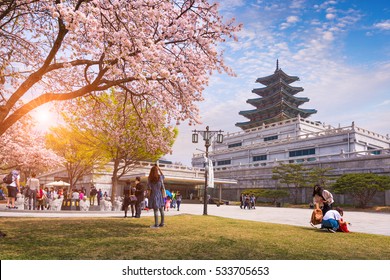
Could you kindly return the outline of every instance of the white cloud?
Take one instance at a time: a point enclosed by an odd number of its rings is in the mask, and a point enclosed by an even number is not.
[[[323,33],[323,39],[327,41],[332,41],[334,40],[334,36],[332,32],[328,31],[327,31]]]
[[[220,1],[219,3],[221,10],[229,10],[233,9],[237,7],[241,7],[245,5],[247,3],[243,0],[223,0],[225,1]]]
[[[289,23],[295,23],[299,21],[299,17],[297,16],[291,16],[287,17],[286,21]]]
[[[326,13],[326,19],[331,20],[335,19],[336,17],[336,15],[332,13],[328,13],[327,15]]]
[[[385,100],[378,105],[379,106],[385,106],[390,105],[390,100]]]
[[[280,25],[280,29],[283,30],[288,28],[296,23],[300,20],[298,16],[289,16],[286,18],[286,22],[284,22],[281,24]]]
[[[378,23],[374,24],[374,28],[382,30],[390,30],[390,20],[386,20],[382,21]]]
[[[290,9],[299,9],[304,8],[305,0],[293,0],[290,6]]]

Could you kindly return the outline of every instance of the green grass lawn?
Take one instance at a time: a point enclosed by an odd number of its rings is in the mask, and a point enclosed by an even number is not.
[[[313,260],[318,259],[371,260],[390,259],[390,237],[386,236],[356,233],[339,233],[333,234],[307,227],[300,227],[231,219],[209,216],[178,215],[167,218],[167,227],[156,229],[149,228],[153,221],[153,217],[144,217],[140,219],[104,218],[0,218],[1,232],[6,233],[5,237],[0,238],[0,260],[28,260],[32,259],[65,260],[82,260],[87,259],[110,260],[144,259],[159,260],[208,260],[212,259],[241,260],[265,259],[272,260]]]

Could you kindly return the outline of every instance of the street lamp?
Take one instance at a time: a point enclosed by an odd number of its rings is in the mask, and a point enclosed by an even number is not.
[[[207,125],[206,130],[194,130],[192,136],[192,143],[198,143],[198,134],[201,134],[205,143],[206,150],[205,155],[208,160],[208,148],[209,148],[211,144],[211,140],[213,136],[217,135],[216,143],[222,143],[223,141],[223,135],[221,130],[217,131],[210,131],[209,129],[209,125],[208,127]],[[205,167],[205,177],[204,198],[204,208],[203,215],[207,215],[207,202],[208,204],[207,195],[207,189],[208,173]]]

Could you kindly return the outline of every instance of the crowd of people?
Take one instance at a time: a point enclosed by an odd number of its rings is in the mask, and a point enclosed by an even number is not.
[[[151,168],[148,178],[146,188],[141,182],[141,178],[137,176],[133,185],[129,180],[124,188],[122,207],[125,218],[130,207],[131,217],[137,218],[141,218],[141,209],[153,210],[155,221],[153,228],[163,227],[165,225],[164,220],[164,212],[175,208],[179,212],[182,199],[180,192],[166,192],[164,184],[164,176],[157,164]],[[71,194],[68,195],[62,188],[46,187],[36,178],[36,174],[32,173],[25,186],[21,186],[20,181],[20,169],[16,168],[7,175],[10,179],[7,183],[7,196],[6,208],[11,209],[17,209],[15,202],[18,192],[24,195],[24,205],[25,209],[34,210],[50,210],[52,200],[69,197],[75,200],[81,200],[85,201],[89,199],[90,206],[95,205],[95,200],[99,206],[102,199],[108,198],[107,192],[103,193],[101,189],[97,190],[93,185],[87,198],[86,189],[73,189]],[[343,220],[343,210],[339,207],[333,209],[334,199],[332,193],[317,184],[313,188],[313,206],[315,207],[310,223],[314,227],[319,224],[321,229],[326,229],[332,233],[339,231],[348,232],[348,223]],[[240,198],[240,209],[255,209],[256,205],[256,197],[252,194],[241,193]],[[1,188],[0,197],[4,198],[4,193]],[[159,213],[161,218],[159,223]]]
[[[240,208],[243,209],[255,209],[256,203],[256,198],[254,194],[246,194],[242,193],[240,197]]]
[[[86,200],[87,198],[85,189],[74,189],[68,194],[68,189],[48,187],[41,184],[35,173],[31,173],[31,177],[27,179],[26,184],[22,186],[20,179],[20,167],[10,172],[10,180],[7,184],[6,182],[7,194],[6,198],[2,188],[1,191],[0,196],[6,199],[6,207],[8,209],[19,209],[16,205],[16,200],[22,198],[23,200],[23,208],[26,210],[50,210],[53,200],[60,199],[68,198],[80,200]],[[107,196],[107,192],[103,193],[100,188],[98,191],[95,187],[92,187],[89,199],[90,201],[90,205],[94,205],[96,200],[99,206],[101,199]]]

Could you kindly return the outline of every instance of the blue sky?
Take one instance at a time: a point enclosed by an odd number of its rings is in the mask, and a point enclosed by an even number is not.
[[[220,10],[225,19],[235,17],[238,23],[243,23],[243,29],[238,35],[238,42],[228,42],[220,47],[225,50],[225,62],[236,72],[237,78],[224,75],[213,75],[209,87],[204,91],[205,101],[199,104],[203,124],[192,127],[183,122],[179,127],[179,136],[174,146],[172,155],[166,155],[167,159],[190,166],[192,153],[198,153],[197,149],[204,149],[204,142],[197,145],[191,143],[191,129],[204,129],[208,125],[213,130],[221,129],[227,132],[236,132],[241,130],[234,123],[248,120],[238,114],[238,111],[255,108],[246,103],[246,99],[258,97],[251,90],[263,86],[255,83],[256,78],[273,74],[278,58],[280,67],[287,74],[300,77],[300,81],[292,83],[305,89],[296,96],[307,97],[311,100],[299,107],[307,109],[315,109],[319,112],[309,118],[335,126],[348,126],[354,121],[357,126],[385,135],[390,133],[390,2],[381,0],[345,0],[329,1],[301,0],[255,0],[251,1],[237,0],[220,0]]]

